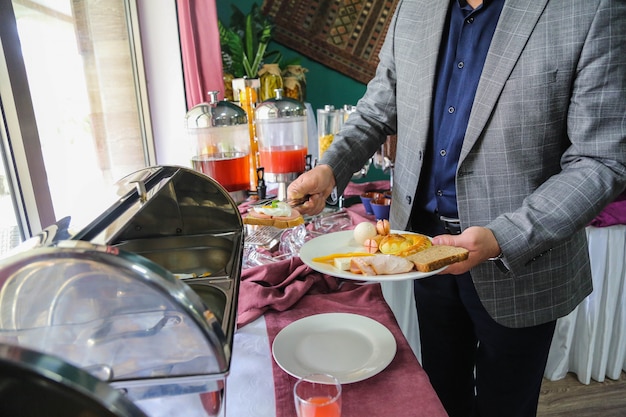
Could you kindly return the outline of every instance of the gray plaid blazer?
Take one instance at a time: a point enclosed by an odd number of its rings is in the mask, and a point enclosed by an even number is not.
[[[462,226],[486,226],[493,231],[503,251],[508,272],[501,271],[488,261],[470,271],[483,304],[495,320],[508,327],[534,326],[567,314],[592,291],[585,225],[626,187],[626,1],[618,0],[506,0],[495,32],[475,97],[457,171],[458,210]],[[381,53],[378,70],[341,134],[320,162],[332,166],[340,193],[353,175],[391,133],[398,135],[391,219],[393,228],[407,228],[429,134],[437,58],[449,1],[405,0],[398,5]]]

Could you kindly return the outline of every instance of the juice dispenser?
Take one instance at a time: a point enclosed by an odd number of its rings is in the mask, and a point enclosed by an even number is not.
[[[305,171],[307,155],[307,145],[308,141],[306,108],[303,103],[289,98],[283,98],[282,89],[277,89],[275,98],[266,101],[258,105],[255,112],[256,131],[258,143],[260,166],[264,168],[264,177],[266,182],[278,184],[277,198],[283,201],[286,197],[287,185]]]
[[[321,158],[324,152],[329,148],[333,141],[335,135],[340,130],[343,125],[344,119],[344,111],[341,109],[336,109],[331,105],[325,105],[323,109],[318,109],[317,112],[318,139],[319,143],[319,157]]]
[[[228,191],[235,202],[239,203],[245,201],[250,185],[250,137],[247,114],[242,108],[230,102],[224,101],[217,101],[217,91],[209,92],[210,102],[198,104],[188,111],[185,118],[187,133],[192,143],[193,152],[192,161],[192,167],[196,170],[210,176]]]

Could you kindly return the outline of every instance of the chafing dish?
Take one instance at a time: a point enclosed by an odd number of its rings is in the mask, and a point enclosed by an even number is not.
[[[51,417],[76,417],[80,416],[101,417],[147,417],[144,413],[121,393],[83,370],[53,356],[16,346],[0,344],[0,373],[2,377],[0,385],[0,415],[5,416],[36,417],[44,416]]]
[[[213,408],[219,411],[225,389],[225,379],[229,371],[244,240],[243,224],[237,207],[228,192],[212,179],[196,171],[182,167],[158,166],[138,171],[118,181],[104,211],[78,229],[70,219],[64,219],[46,229],[28,248],[0,261],[0,341],[55,355],[124,391],[133,400],[197,392],[215,392]]]

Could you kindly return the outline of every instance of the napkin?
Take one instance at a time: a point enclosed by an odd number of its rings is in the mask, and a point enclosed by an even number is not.
[[[339,290],[340,286],[337,278],[317,272],[305,265],[299,257],[294,258],[242,270],[239,293],[237,326],[241,327],[259,317],[269,310],[284,311],[292,307],[306,294],[323,294]]]
[[[626,191],[625,191],[620,195],[611,203],[606,206],[601,213],[592,220],[589,225],[596,227],[608,227],[614,225],[626,224]]]

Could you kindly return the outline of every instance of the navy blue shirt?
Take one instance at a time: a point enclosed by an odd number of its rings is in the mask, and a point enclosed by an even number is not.
[[[483,4],[474,10],[463,0],[453,0],[448,15],[447,25],[442,42],[439,59],[433,106],[431,137],[418,192],[416,206],[427,211],[450,217],[458,217],[456,198],[455,176],[463,141],[476,91],[490,44],[505,0],[483,0]]]

